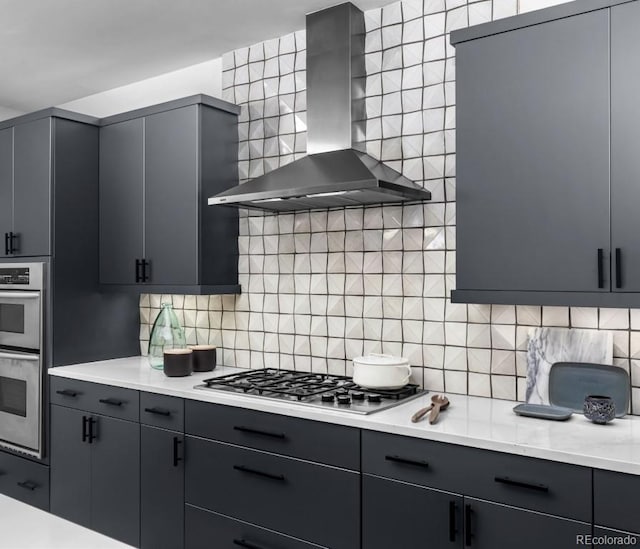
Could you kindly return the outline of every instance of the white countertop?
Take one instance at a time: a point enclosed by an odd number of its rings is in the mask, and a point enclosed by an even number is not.
[[[1,537],[0,546],[4,549],[130,549],[130,546],[98,533],[6,496],[0,494],[0,513]]]
[[[416,424],[411,423],[410,418],[413,413],[430,402],[430,394],[415,399],[387,410],[367,415],[327,410],[295,403],[209,390],[194,389],[204,378],[242,371],[236,368],[218,367],[212,372],[196,373],[187,377],[167,378],[162,371],[152,370],[144,357],[127,358],[53,368],[48,371],[52,375],[227,405],[366,429],[527,456],[640,475],[640,417],[628,416],[603,426],[593,424],[581,415],[576,414],[568,421],[560,422],[521,417],[512,412],[515,402],[459,395],[448,395],[452,403],[434,426],[424,420]]]

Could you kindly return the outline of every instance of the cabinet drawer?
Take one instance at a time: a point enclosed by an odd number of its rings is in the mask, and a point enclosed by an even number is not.
[[[312,545],[290,537],[277,534],[267,530],[214,513],[203,510],[186,504],[185,513],[186,532],[185,543],[185,549],[211,549],[215,545],[215,549],[252,549],[256,548],[275,549],[319,549],[318,545]]]
[[[184,432],[184,401],[180,398],[151,393],[143,392],[140,395],[140,421],[144,424],[176,431]]]
[[[284,533],[291,536],[336,549],[352,549],[359,546],[360,530],[360,475],[355,472],[320,465],[227,444],[186,436],[185,497],[187,503]]]
[[[185,401],[185,430],[189,434],[308,460],[355,470],[359,470],[360,460],[360,434],[358,429],[244,409],[195,401]]]
[[[46,511],[49,511],[49,467],[12,455],[0,453],[0,493]]]
[[[638,508],[637,499],[640,492],[640,476],[595,469],[593,478],[594,486],[593,496],[594,500],[594,523],[599,526],[603,526],[625,531],[638,532],[640,528],[638,521]]]
[[[363,431],[362,452],[363,472],[485,499],[505,504],[589,522],[591,521],[591,470],[588,468],[495,452],[399,436]]]
[[[118,418],[133,421],[139,421],[139,393],[135,390],[94,383],[87,382],[52,376],[51,381],[51,403]]]

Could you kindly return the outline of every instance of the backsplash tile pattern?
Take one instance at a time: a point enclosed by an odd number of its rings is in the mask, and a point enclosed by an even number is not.
[[[367,122],[366,151],[432,191],[432,201],[424,204],[362,208],[274,215],[241,212],[239,246],[240,296],[141,296],[141,349],[146,351],[150,326],[162,302],[172,301],[190,343],[214,343],[222,347],[224,364],[254,368],[269,367],[348,374],[352,358],[363,353],[380,352],[406,355],[413,365],[413,380],[431,390],[507,399],[524,399],[527,337],[533,326],[553,326],[611,330],[614,334],[614,361],[632,374],[634,413],[640,414],[640,310],[452,304],[447,297],[455,283],[455,56],[447,35],[453,29],[516,14],[518,0],[409,0],[366,12]],[[226,54],[223,58],[223,97],[242,106],[239,127],[239,172],[243,182],[304,156],[306,146],[305,31],[301,31]]]

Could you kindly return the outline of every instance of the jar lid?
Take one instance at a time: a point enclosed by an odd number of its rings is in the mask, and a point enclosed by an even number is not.
[[[373,353],[368,355],[357,357],[353,359],[354,363],[369,365],[393,366],[402,365],[408,365],[409,361],[403,357],[395,357],[391,355],[377,354]]]

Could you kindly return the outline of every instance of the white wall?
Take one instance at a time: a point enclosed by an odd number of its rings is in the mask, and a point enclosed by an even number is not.
[[[100,118],[187,96],[202,93],[216,97],[222,97],[222,61],[220,57],[209,61],[120,87],[59,105],[58,107]]]

